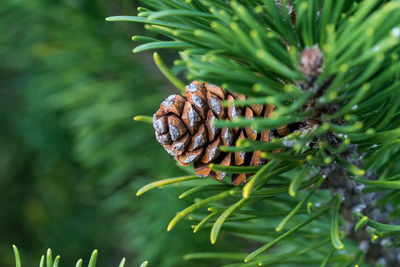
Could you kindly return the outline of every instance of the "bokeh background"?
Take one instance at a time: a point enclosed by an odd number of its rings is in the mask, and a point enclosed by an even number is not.
[[[66,1],[46,0],[1,0],[0,9],[0,243],[0,266],[14,266],[11,244],[16,244],[21,251],[23,266],[36,266],[48,247],[53,248],[53,255],[61,254],[61,266],[73,266],[78,258],[88,259],[93,249],[99,249],[98,266],[117,266],[122,257],[127,257],[128,266],[136,266],[148,259],[151,266],[189,266],[181,260],[185,253],[216,249],[229,250],[229,245],[222,243],[211,248],[207,232],[193,235],[188,224],[182,223],[170,233],[166,231],[167,224],[176,212],[188,205],[177,197],[180,190],[155,190],[138,199],[134,194],[139,187],[156,179],[171,177],[183,174],[155,141],[152,126],[132,121],[133,115],[151,115],[162,100],[174,90],[154,66],[150,53],[137,55],[130,53],[135,44],[130,41],[132,34],[144,33],[140,25],[105,22],[104,17],[122,14],[135,15],[138,2],[131,0],[70,0]],[[175,56],[163,54],[165,60],[172,61]],[[210,266],[210,263],[196,262],[196,266]]]

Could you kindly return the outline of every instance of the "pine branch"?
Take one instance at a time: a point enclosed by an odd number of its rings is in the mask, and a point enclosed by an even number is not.
[[[132,21],[146,24],[146,29],[166,37],[167,41],[150,41],[135,50],[142,51],[163,48],[172,48],[179,52],[181,60],[175,63],[185,67],[186,77],[218,84],[228,91],[246,95],[246,99],[223,102],[226,107],[242,107],[257,104],[275,106],[273,116],[266,118],[239,117],[233,120],[217,120],[214,125],[220,128],[238,129],[251,127],[257,131],[272,130],[271,139],[264,141],[239,138],[234,145],[220,147],[223,152],[249,152],[260,151],[267,164],[257,168],[255,175],[246,167],[211,165],[212,170],[236,173],[248,173],[251,177],[240,193],[238,188],[227,190],[225,184],[205,187],[199,179],[191,192],[202,191],[206,196],[177,215],[172,222],[172,227],[180,218],[196,212],[200,223],[193,226],[196,232],[201,228],[211,228],[211,242],[215,242],[220,230],[266,243],[247,256],[232,253],[216,254],[203,254],[197,257],[221,258],[234,260],[242,259],[249,263],[238,263],[231,266],[254,266],[265,262],[265,257],[271,257],[265,250],[273,246],[279,251],[275,261],[280,264],[303,257],[303,253],[287,253],[287,248],[304,248],[304,234],[313,236],[315,228],[319,236],[330,237],[334,249],[344,249],[347,257],[340,259],[343,264],[360,264],[364,258],[371,264],[397,265],[398,229],[398,188],[400,120],[399,91],[399,56],[400,18],[396,15],[400,10],[400,2],[379,0],[365,1],[269,1],[255,0],[249,1],[197,0],[187,1],[155,0],[147,2],[151,9],[141,9],[137,17],[110,17],[109,21]],[[319,245],[318,250],[306,243],[308,256],[319,261],[323,266],[334,261],[332,255],[334,251],[329,244]],[[263,217],[244,217],[243,212],[267,211],[275,210],[276,214]],[[300,213],[301,207],[309,198],[308,215]],[[283,137],[278,134],[279,127],[286,127],[290,133]],[[282,234],[274,232],[287,224],[289,229]],[[332,213],[330,221],[325,216],[330,209]],[[354,246],[349,240],[359,242],[359,246]],[[379,243],[373,244],[378,238],[382,239]],[[208,215],[201,208],[211,211]]]

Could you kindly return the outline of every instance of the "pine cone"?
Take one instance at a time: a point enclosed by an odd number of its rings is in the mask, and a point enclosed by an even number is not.
[[[247,138],[253,140],[269,141],[272,133],[268,130],[258,133],[250,127],[243,129],[218,129],[210,122],[214,119],[227,119],[232,120],[240,116],[244,116],[250,119],[254,117],[271,117],[274,107],[271,105],[253,105],[249,107],[238,107],[234,106],[226,108],[221,104],[223,100],[232,101],[236,99],[245,99],[245,96],[226,91],[220,87],[212,84],[194,81],[186,87],[184,96],[173,94],[160,104],[160,108],[153,117],[153,123],[157,140],[163,146],[170,155],[174,156],[180,165],[185,166],[193,163],[196,174],[201,177],[211,176],[219,180],[225,179],[226,173],[212,171],[209,167],[210,162],[226,166],[255,166],[265,164],[265,160],[261,159],[261,150],[249,153],[242,152],[228,153],[220,151],[219,146],[229,146],[235,143],[239,138]],[[233,174],[231,182],[236,186],[245,183],[250,174]],[[284,126],[276,130],[276,134],[281,136],[288,134],[288,127]]]

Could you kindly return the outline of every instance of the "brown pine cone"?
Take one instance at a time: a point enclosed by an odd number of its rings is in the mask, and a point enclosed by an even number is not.
[[[212,84],[195,81],[185,87],[185,96],[171,95],[162,102],[159,109],[153,117],[153,123],[157,140],[161,143],[169,154],[173,155],[180,165],[185,166],[193,163],[196,174],[201,177],[211,176],[219,180],[225,179],[226,173],[212,171],[209,167],[210,163],[220,164],[226,166],[255,166],[265,164],[265,162],[261,157],[261,150],[249,153],[242,152],[228,153],[220,151],[219,147],[233,145],[239,138],[247,138],[253,140],[269,141],[271,135],[269,130],[258,133],[250,127],[243,129],[217,129],[211,122],[214,118],[232,120],[240,116],[244,116],[249,119],[255,117],[271,117],[274,107],[271,105],[253,105],[249,107],[239,107],[233,106],[226,108],[221,105],[223,100],[232,101],[236,99],[246,99],[243,95],[227,92],[222,88]],[[237,186],[243,184],[251,174],[232,174],[232,184]],[[288,128],[284,126],[277,130],[277,135],[284,135],[288,134]]]

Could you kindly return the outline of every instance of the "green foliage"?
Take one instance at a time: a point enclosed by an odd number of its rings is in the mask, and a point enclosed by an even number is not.
[[[223,259],[228,266],[256,266],[260,265],[303,266],[311,265],[354,266],[364,261],[364,251],[358,248],[346,226],[358,222],[354,228],[370,235],[371,243],[386,238],[393,252],[399,244],[398,225],[393,225],[399,214],[398,174],[400,170],[400,139],[399,72],[400,2],[379,0],[323,1],[280,1],[281,5],[269,0],[234,1],[216,0],[145,0],[147,7],[139,8],[138,16],[123,16],[111,17],[106,20],[144,23],[147,31],[155,33],[149,38],[136,38],[143,43],[135,48],[134,52],[158,49],[172,49],[179,53],[180,59],[174,62],[177,73],[180,69],[189,81],[195,79],[222,85],[225,89],[248,95],[248,99],[234,102],[234,105],[274,104],[274,117],[215,122],[218,127],[252,127],[257,130],[275,129],[283,125],[318,121],[311,127],[301,127],[286,137],[267,142],[240,140],[233,147],[221,147],[225,151],[262,151],[269,163],[259,169],[242,188],[233,188],[226,184],[197,179],[189,182],[174,178],[153,183],[139,190],[138,194],[162,185],[171,184],[187,187],[194,203],[177,214],[170,223],[168,230],[189,215],[196,233],[202,229],[211,229],[211,243],[237,235],[258,243],[259,248],[247,254],[240,251],[200,253],[187,255],[185,259]],[[359,192],[363,200],[373,193],[378,199],[376,208],[388,224],[375,221],[357,208],[355,204],[375,205],[368,202],[351,203],[352,190],[334,183],[343,180]],[[303,50],[315,45],[322,49],[324,62],[321,71],[315,77],[301,69],[301,58]],[[212,169],[234,173],[251,172],[247,167],[228,167],[212,165]],[[333,194],[324,188],[316,190],[323,181],[330,186]],[[342,215],[341,210],[346,210],[356,219]],[[221,238],[221,232],[229,233],[230,237]],[[289,14],[291,4],[296,15]],[[342,175],[334,170],[343,170]],[[378,264],[373,259],[369,264]]]
[[[43,266],[52,267],[58,267],[59,265],[60,259],[61,259],[59,255],[53,260],[52,256],[52,252],[51,249],[48,249],[46,254],[46,258],[43,254],[42,256],[39,265],[39,267],[45,267]],[[18,248],[14,245],[13,244],[13,248],[15,259],[15,263],[16,267],[22,267],[20,254]],[[92,253],[87,266],[90,267],[95,267],[97,262],[98,251],[96,250],[95,249]],[[82,259],[79,259],[76,264],[75,266],[78,267],[82,267],[83,261]],[[124,257],[120,262],[119,267],[124,267],[126,261]]]
[[[159,100],[172,90],[163,84],[162,76],[150,66],[152,59],[144,57],[132,60],[126,30],[104,21],[104,17],[112,12],[132,12],[132,1],[104,1],[78,0],[63,2],[36,0],[24,1],[4,0],[0,6],[1,17],[0,56],[3,62],[0,66],[0,172],[0,266],[12,266],[13,260],[10,253],[10,245],[14,243],[19,246],[23,255],[24,264],[32,265],[39,261],[38,255],[48,247],[62,252],[62,265],[74,266],[77,255],[90,255],[93,248],[99,248],[102,258],[99,266],[117,266],[122,255],[127,257],[127,262],[133,266],[139,266],[146,258],[155,266],[180,266],[182,261],[182,254],[209,248],[208,236],[200,234],[200,238],[192,243],[190,229],[183,227],[172,236],[165,231],[170,217],[177,209],[183,209],[190,201],[178,201],[179,190],[172,190],[164,195],[151,194],[144,200],[136,199],[135,194],[138,187],[152,179],[177,175],[178,171],[172,159],[165,157],[154,159],[154,155],[162,154],[162,148],[153,142],[154,137],[150,126],[132,121],[132,116],[143,113],[150,114],[157,108]]]

